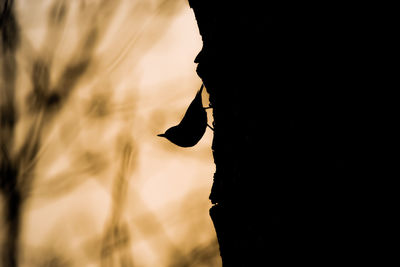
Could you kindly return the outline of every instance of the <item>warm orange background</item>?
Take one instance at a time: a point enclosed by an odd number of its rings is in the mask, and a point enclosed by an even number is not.
[[[32,187],[24,207],[21,241],[21,266],[48,266],[49,262],[60,262],[59,266],[134,266],[153,267],[176,266],[220,266],[214,230],[208,212],[210,205],[208,198],[215,169],[211,151],[212,132],[208,129],[202,140],[193,148],[180,148],[155,135],[178,123],[202,83],[196,74],[193,60],[201,48],[201,40],[193,13],[186,1],[161,1],[157,0],[119,1],[43,1],[17,0],[17,16],[22,32],[21,45],[17,53],[17,105],[20,115],[15,134],[14,150],[18,150],[21,143],[32,134],[27,130],[39,115],[26,108],[27,95],[32,88],[30,80],[30,68],[35,58],[51,59],[51,83],[56,84],[66,65],[75,57],[86,56],[79,53],[80,42],[91,27],[97,27],[98,36],[90,54],[91,60],[90,66],[75,86],[66,103],[53,119],[44,122],[40,137],[41,143],[34,171]],[[60,10],[66,14],[66,20],[59,25],[50,25],[48,17],[50,10]],[[128,160],[122,155],[128,149]],[[203,101],[208,104],[205,91]]]

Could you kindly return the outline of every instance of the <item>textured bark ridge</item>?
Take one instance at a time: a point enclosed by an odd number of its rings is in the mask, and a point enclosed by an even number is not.
[[[224,266],[252,266],[251,261],[256,259],[262,252],[266,238],[264,231],[266,226],[277,223],[271,219],[275,212],[261,208],[265,195],[258,189],[265,174],[258,172],[264,164],[265,156],[263,132],[268,130],[263,119],[259,117],[259,106],[255,105],[263,89],[258,83],[265,70],[266,62],[262,59],[265,40],[262,31],[269,21],[269,17],[259,17],[252,21],[248,20],[248,15],[244,9],[242,14],[239,7],[208,1],[189,1],[195,14],[203,41],[203,48],[194,61],[198,63],[197,73],[203,81],[210,96],[210,103],[213,108],[214,124],[214,137],[212,146],[216,169],[210,199],[214,206],[209,210],[216,230]],[[254,64],[256,56],[259,60],[259,64]]]
[[[368,73],[368,66],[364,57],[368,48],[365,44],[365,27],[359,27],[364,16],[351,6],[341,7],[322,5],[312,8],[308,6],[291,6],[281,7],[269,5],[258,6],[254,3],[222,1],[190,0],[203,41],[203,48],[194,61],[198,63],[197,72],[209,92],[214,118],[214,136],[212,148],[216,167],[210,198],[214,205],[210,211],[217,235],[224,267],[237,266],[292,266],[287,264],[305,264],[313,266],[323,266],[340,263],[350,256],[354,259],[364,256],[368,242],[363,234],[366,227],[364,213],[367,204],[360,205],[357,199],[367,200],[358,187],[365,183],[364,178],[372,174],[377,166],[373,160],[374,142],[366,144],[369,137],[370,109],[360,100],[361,92],[367,84],[376,82]],[[365,91],[362,96],[369,97]]]

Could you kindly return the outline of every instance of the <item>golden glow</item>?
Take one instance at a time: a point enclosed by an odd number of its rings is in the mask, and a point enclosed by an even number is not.
[[[215,234],[208,212],[210,205],[208,198],[211,187],[214,168],[211,150],[212,133],[209,129],[196,147],[187,149],[177,147],[155,135],[178,123],[202,82],[196,74],[193,60],[201,48],[201,40],[193,14],[186,1],[162,1],[158,0],[124,1],[86,0],[73,1],[41,1],[21,0],[17,2],[17,16],[21,29],[21,44],[16,54],[17,64],[16,107],[20,115],[14,133],[13,150],[16,154],[28,139],[41,143],[34,159],[26,162],[24,172],[31,174],[32,184],[24,205],[20,244],[20,266],[141,266],[145,267],[184,266],[221,266]],[[48,92],[62,93],[63,103],[60,109],[51,112],[41,109],[32,109],[28,103],[33,89],[32,76],[35,62],[40,62],[50,74]],[[5,235],[0,229],[0,239]]]

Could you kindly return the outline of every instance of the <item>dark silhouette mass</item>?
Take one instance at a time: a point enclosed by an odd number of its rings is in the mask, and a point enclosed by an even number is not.
[[[390,23],[377,27],[379,21],[368,5],[344,4],[332,5],[324,3],[314,4],[297,3],[281,4],[276,1],[266,1],[262,7],[255,3],[202,0],[188,0],[195,14],[203,45],[202,50],[196,58],[197,72],[207,90],[213,110],[214,137],[212,147],[216,168],[210,199],[213,205],[210,211],[218,239],[223,267],[284,266],[326,266],[369,263],[374,259],[380,261],[375,244],[383,244],[373,239],[371,232],[373,218],[382,218],[373,213],[374,201],[376,190],[368,187],[384,176],[377,155],[387,155],[376,150],[383,139],[378,137],[377,118],[386,117],[389,112],[377,117],[377,93],[384,87],[377,67],[386,65],[373,60],[386,49],[376,49],[380,34]]]
[[[203,106],[202,101],[202,96],[201,96],[204,85],[203,84],[192,101],[187,110],[183,118],[179,124],[170,128],[164,133],[157,136],[164,137],[173,143],[179,146],[184,147],[191,147],[197,144],[203,136],[206,130],[207,126],[207,114]]]
[[[390,257],[379,253],[389,243],[380,236],[396,237],[388,228],[385,213],[395,214],[396,207],[389,212],[384,211],[394,200],[383,198],[379,194],[378,181],[394,175],[385,173],[388,168],[381,163],[389,154],[381,147],[389,147],[396,151],[382,120],[390,114],[379,105],[379,92],[385,89],[385,79],[377,69],[391,64],[384,64],[377,58],[394,58],[395,53],[388,53],[387,42],[381,41],[391,25],[377,15],[378,3],[370,6],[366,3],[285,3],[281,5],[275,1],[266,1],[261,8],[257,3],[234,1],[188,0],[195,15],[204,46],[196,58],[197,72],[203,83],[179,124],[158,135],[181,147],[191,147],[198,143],[207,128],[207,114],[201,100],[202,88],[206,87],[213,108],[214,130],[212,149],[216,167],[210,196],[211,204],[210,215],[216,231],[223,267],[284,266],[326,266],[359,265],[390,266],[381,262]],[[80,77],[90,68],[100,33],[106,31],[94,25],[88,31],[72,61],[67,64],[54,88],[50,88],[51,62],[34,59],[31,78],[33,90],[30,100],[32,112],[43,115],[35,118],[29,139],[24,140],[20,150],[14,153],[12,145],[19,114],[14,106],[17,88],[17,52],[21,38],[13,0],[0,0],[0,68],[2,79],[0,109],[1,140],[0,159],[0,189],[4,202],[5,235],[0,259],[3,266],[17,267],[20,254],[18,249],[24,204],[34,180],[36,159],[41,143],[41,135],[73,91]],[[103,246],[106,257],[115,240],[124,240],[124,224],[110,223],[106,232]],[[51,10],[51,25],[62,25],[68,10],[61,5]],[[119,192],[112,210],[117,213],[124,196]],[[115,188],[124,188],[121,174],[115,181]],[[386,192],[389,182],[381,190],[395,199],[398,194]],[[384,95],[382,102],[386,106],[389,95]],[[395,29],[387,35],[396,37]],[[128,145],[125,155],[132,154]],[[22,172],[21,166],[31,166]],[[389,123],[396,125],[397,117]],[[58,26],[53,30],[62,31]]]

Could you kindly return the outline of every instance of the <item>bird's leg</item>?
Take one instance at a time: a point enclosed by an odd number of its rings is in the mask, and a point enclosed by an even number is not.
[[[207,123],[207,125],[213,132],[214,130],[214,128]]]
[[[209,107],[203,107],[203,109],[209,109],[214,107],[211,106],[207,106]]]

